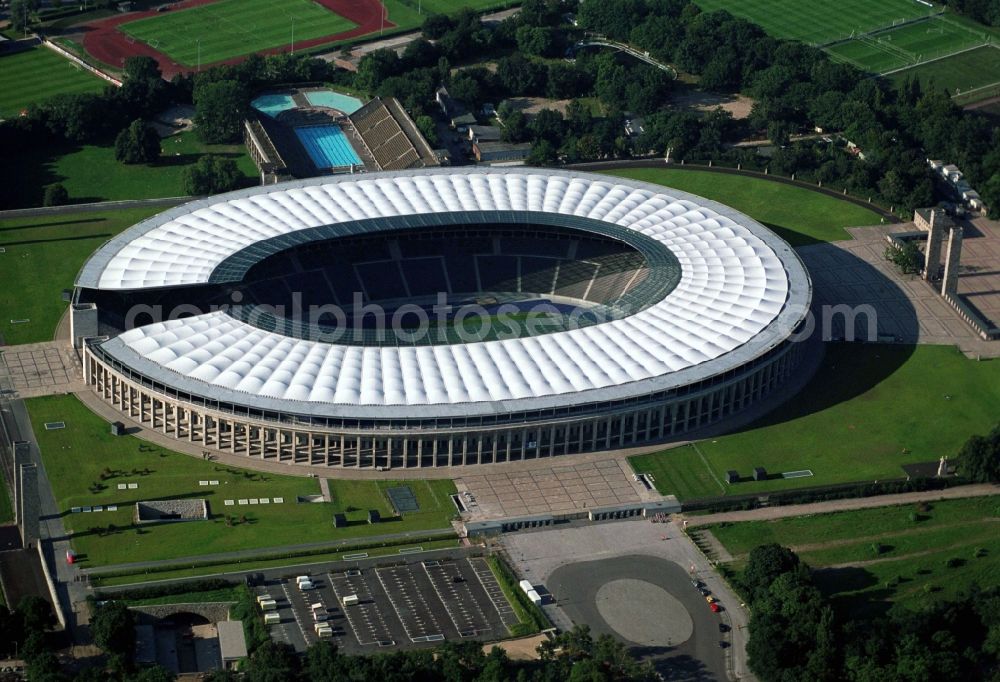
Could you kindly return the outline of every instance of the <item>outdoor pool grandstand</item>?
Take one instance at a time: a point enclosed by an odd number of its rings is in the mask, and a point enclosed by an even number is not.
[[[78,277],[71,314],[74,343],[83,349],[86,383],[125,417],[187,442],[260,460],[327,466],[387,469],[496,463],[618,448],[678,438],[732,417],[764,399],[796,373],[802,351],[792,336],[805,322],[812,293],[808,272],[788,245],[754,220],[723,205],[661,186],[567,171],[518,169],[420,170],[325,177],[249,189],[192,202],[143,221],[109,241],[88,260]]]

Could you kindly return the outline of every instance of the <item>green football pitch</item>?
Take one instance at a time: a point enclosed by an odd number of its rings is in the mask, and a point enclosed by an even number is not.
[[[897,22],[916,19],[938,11],[911,0],[841,0],[837,2],[804,2],[800,0],[696,0],[696,4],[706,11],[724,10],[758,24],[771,35],[810,43],[821,44],[848,37],[853,33],[864,33],[892,25]]]
[[[294,41],[303,41],[344,32],[355,27],[354,23],[310,0],[221,0],[210,4],[142,19],[121,25],[121,30],[133,38],[144,42],[183,65],[190,66],[215,62],[289,44]]]
[[[36,47],[22,52],[0,57],[0,119],[13,117],[30,104],[42,101],[56,94],[65,93],[100,92],[108,83],[89,73],[69,60],[44,47]]]
[[[976,89],[986,89],[979,99],[989,95],[993,91],[986,86],[1000,83],[1000,47],[984,46],[979,48],[893,74],[892,79],[898,83],[909,76],[917,77],[924,87],[948,88],[953,94],[959,94],[966,98],[967,102],[975,101]]]
[[[882,73],[906,67],[984,44],[989,38],[987,33],[953,21],[943,15],[934,18],[882,32],[875,35],[832,46],[826,49],[835,59],[848,62],[862,69],[875,73]]]

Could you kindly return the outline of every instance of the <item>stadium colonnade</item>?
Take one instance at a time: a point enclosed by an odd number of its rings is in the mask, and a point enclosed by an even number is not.
[[[496,464],[613,449],[678,438],[729,419],[766,399],[796,374],[808,344],[794,342],[806,320],[813,290],[804,266],[788,245],[754,220],[716,202],[651,184],[563,171],[514,168],[426,170],[320,178],[251,189],[192,202],[137,225],[99,249],[79,274],[74,302],[74,343],[82,350],[85,383],[125,418],[181,441],[255,460],[333,467],[388,469]],[[327,234],[339,225],[340,237],[422,227],[405,216],[422,215],[424,230],[462,211],[492,216],[499,223],[518,215],[566,216],[567,229],[607,224],[608,234],[631,230],[664,253],[663,267],[679,266],[679,277],[622,316],[586,327],[518,338],[422,347],[322,344],[217,312],[125,330],[108,330],[88,296],[104,291],[133,293],[233,282],[278,248],[266,242],[301,246],[301,234]],[[225,268],[235,258],[245,260],[243,268]]]

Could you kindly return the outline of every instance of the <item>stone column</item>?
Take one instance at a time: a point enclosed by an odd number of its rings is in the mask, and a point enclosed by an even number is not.
[[[30,445],[28,441],[15,441],[13,444],[13,473],[14,497],[13,501],[15,522],[20,525],[21,521],[20,511],[21,501],[23,494],[19,473],[21,465],[30,464]]]
[[[941,260],[941,250],[944,234],[944,229],[942,225],[942,221],[938,216],[938,211],[932,210],[930,214],[928,237],[925,252],[925,264],[923,276],[925,280],[932,281],[936,276],[940,266]]]
[[[960,227],[953,227],[949,234],[941,295],[957,294],[958,274],[960,263],[963,235],[963,229]]]

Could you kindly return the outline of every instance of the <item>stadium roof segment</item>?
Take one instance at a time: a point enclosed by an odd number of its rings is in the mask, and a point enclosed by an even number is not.
[[[645,235],[680,262],[681,280],[661,299],[626,317],[588,327],[525,338],[420,347],[377,347],[307,341],[260,329],[220,311],[133,329],[101,344],[103,355],[177,391],[257,409],[306,415],[370,418],[413,418],[510,412],[627,399],[696,382],[741,367],[783,342],[807,313],[812,288],[804,267],[786,243],[746,216],[714,202],[663,187],[584,174],[519,168],[503,170],[433,170],[325,178],[246,190],[180,206],[132,228],[105,245],[86,265],[77,282],[80,287],[120,289],[208,283],[223,264],[260,243],[318,228],[345,226],[345,235],[367,228],[395,229],[415,215],[460,216],[493,214],[497,223],[515,221],[521,211],[597,221]]]

